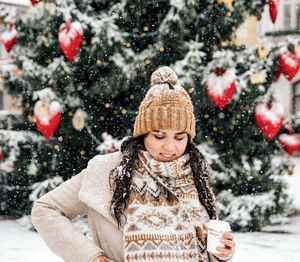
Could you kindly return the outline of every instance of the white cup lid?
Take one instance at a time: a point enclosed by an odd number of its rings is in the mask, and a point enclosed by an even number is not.
[[[227,221],[219,220],[211,220],[205,225],[209,228],[212,228],[226,231],[230,231],[231,227],[230,229],[230,225]]]

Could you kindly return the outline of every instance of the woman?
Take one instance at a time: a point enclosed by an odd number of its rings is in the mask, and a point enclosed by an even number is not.
[[[225,233],[222,241],[224,245],[217,248],[220,254],[213,254],[206,251],[207,230],[204,223],[217,218],[214,195],[208,184],[208,168],[205,159],[192,142],[195,132],[195,121],[192,104],[189,95],[178,83],[177,75],[168,67],[163,67],[153,73],[151,78],[152,86],[141,104],[136,118],[133,137],[129,137],[122,142],[120,152],[94,157],[83,171],[35,202],[32,212],[33,223],[51,250],[66,261],[78,262],[131,261],[213,261],[230,261],[232,256],[235,244],[232,233]],[[74,228],[71,221],[85,214],[88,215],[93,240],[88,239]]]

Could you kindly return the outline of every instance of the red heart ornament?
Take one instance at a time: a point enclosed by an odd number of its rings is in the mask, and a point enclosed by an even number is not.
[[[61,117],[61,108],[60,104],[56,101],[51,101],[50,105],[46,104],[41,101],[39,101],[35,104],[34,111],[34,118],[35,116],[36,125],[39,131],[44,135],[46,139],[50,139],[54,134],[60,123]]]
[[[66,58],[71,62],[75,59],[74,58],[79,50],[83,36],[83,30],[81,24],[78,22],[69,22],[62,24],[59,29],[59,34],[58,38],[59,40],[59,44]]]
[[[298,134],[291,135],[287,134],[281,134],[278,138],[279,141],[284,150],[290,155],[293,155],[300,147],[300,135]]]
[[[256,123],[258,127],[268,140],[272,139],[279,131],[282,125],[282,123],[284,119],[284,110],[283,106],[279,103],[275,102],[273,102],[271,106],[264,103],[258,104],[255,109],[255,117]]]
[[[296,53],[295,52],[291,52],[287,50],[281,53],[278,58],[279,67],[280,71],[284,74],[286,78],[290,81],[296,76],[300,68],[300,61]]]
[[[3,157],[3,153],[1,149],[0,150],[0,163],[2,161]]]
[[[30,0],[32,5],[33,6],[37,5],[41,0]]]
[[[273,23],[275,23],[277,18],[279,6],[279,0],[269,0],[269,9],[270,17]]]
[[[12,48],[16,41],[17,37],[17,32],[12,24],[10,22],[9,27],[9,29],[2,33],[1,37],[1,41],[5,48],[8,53],[10,52]]]
[[[232,71],[223,69],[224,68],[215,68],[215,72],[210,74],[208,77],[205,85],[207,93],[212,102],[221,110],[228,104],[232,97],[235,91],[236,86],[235,85],[235,75]]]

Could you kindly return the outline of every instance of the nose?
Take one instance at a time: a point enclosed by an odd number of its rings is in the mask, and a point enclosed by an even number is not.
[[[175,149],[176,151],[176,146],[174,141],[171,139],[167,139],[169,140],[166,140],[164,145],[163,148],[165,150],[167,151],[164,153],[174,153]]]

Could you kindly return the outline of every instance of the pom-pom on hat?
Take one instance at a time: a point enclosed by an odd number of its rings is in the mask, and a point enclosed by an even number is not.
[[[151,87],[140,105],[138,114],[135,121],[133,137],[137,137],[155,130],[164,130],[168,129],[179,130],[188,134],[192,140],[195,135],[195,119],[193,111],[193,106],[190,97],[183,87],[179,85],[177,76],[173,70],[169,67],[163,67],[153,72],[151,79]]]

